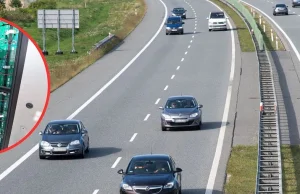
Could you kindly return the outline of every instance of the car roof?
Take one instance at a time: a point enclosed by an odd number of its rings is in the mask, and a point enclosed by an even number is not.
[[[80,122],[80,120],[53,120],[48,123],[49,124],[75,124],[73,123],[79,124]]]
[[[152,160],[161,159],[170,160],[170,155],[164,154],[145,154],[141,155],[137,155],[133,157],[132,156],[132,160]]]
[[[222,11],[214,11],[209,13],[213,14],[218,13],[223,13],[224,15],[226,14]]]
[[[276,5],[276,6],[279,5],[287,6],[285,5],[287,4],[281,3],[277,4]]]
[[[193,98],[194,100],[194,97],[190,95],[178,95],[176,96],[172,96],[168,97],[168,100],[180,98]]]

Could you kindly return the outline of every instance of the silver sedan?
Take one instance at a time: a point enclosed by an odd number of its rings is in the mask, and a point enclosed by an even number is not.
[[[201,107],[202,109],[203,105],[197,103],[196,99],[192,96],[171,96],[173,97],[169,97],[164,107],[159,107],[162,111],[161,116],[161,127],[162,131],[164,131],[168,128],[176,128],[193,127],[199,129],[201,129],[202,123],[202,112]]]

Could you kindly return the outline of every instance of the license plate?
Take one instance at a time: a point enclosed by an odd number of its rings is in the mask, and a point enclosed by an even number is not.
[[[177,123],[183,123],[187,121],[184,119],[178,119],[174,121]]]
[[[64,152],[68,149],[64,147],[60,147],[58,148],[54,148],[53,151],[60,152]]]
[[[177,29],[172,29],[172,31],[177,31]]]

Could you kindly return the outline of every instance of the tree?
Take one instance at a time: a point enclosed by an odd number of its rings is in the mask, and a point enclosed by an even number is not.
[[[11,0],[10,6],[15,8],[19,8],[22,7],[22,4],[20,0]]]
[[[5,1],[6,0],[0,0],[0,10],[4,10],[6,8]]]

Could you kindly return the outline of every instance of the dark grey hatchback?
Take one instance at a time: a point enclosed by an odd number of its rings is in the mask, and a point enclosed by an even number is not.
[[[202,123],[202,112],[201,108],[204,106],[198,103],[194,97],[192,96],[184,95],[186,96],[175,96],[169,97],[164,107],[159,108],[163,110],[161,114],[161,125],[162,131],[164,131],[168,128],[188,127],[192,127],[196,128],[201,129]]]
[[[181,174],[182,170],[181,168],[177,168],[174,160],[170,155],[160,154],[147,154],[143,155],[138,155],[133,157],[130,162],[126,170],[121,169],[117,172],[123,175],[122,180],[120,187],[120,194],[155,194],[181,194],[181,178],[182,180]]]
[[[76,155],[84,159],[85,153],[89,152],[89,136],[87,130],[81,121],[77,120],[56,120],[48,123],[44,132],[40,132],[40,135],[42,135],[42,139],[39,144],[39,154],[40,160],[50,156],[69,155]]]

